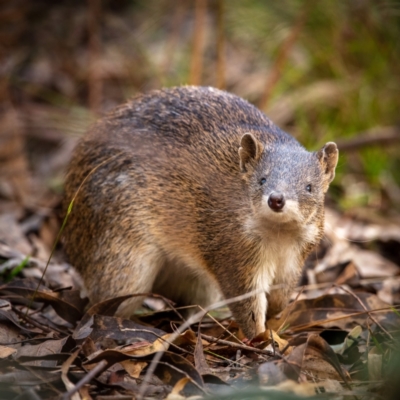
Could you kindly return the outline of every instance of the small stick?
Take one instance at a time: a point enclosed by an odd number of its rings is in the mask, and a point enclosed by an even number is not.
[[[53,331],[46,326],[41,324],[28,315],[27,315],[23,312],[19,310],[15,307],[12,307],[14,312],[16,312],[21,318],[25,319],[26,322],[31,324],[40,329],[44,332],[47,333],[51,332]],[[65,333],[60,331],[61,330],[53,329],[60,333]]]
[[[273,356],[277,354],[275,354],[269,350],[261,349],[260,349],[242,344],[237,343],[221,339],[215,338],[214,337],[203,334],[201,334],[201,338],[203,338],[208,341],[224,345],[230,346],[236,349],[244,350],[266,355],[271,356]]]
[[[81,388],[87,383],[88,383],[95,377],[104,370],[104,369],[107,365],[107,361],[105,360],[101,360],[97,365],[76,384],[74,388],[67,392],[62,396],[62,400],[68,400]]]
[[[400,128],[393,126],[386,127],[374,128],[365,132],[361,132],[354,137],[346,140],[338,141],[337,145],[340,151],[348,152],[352,152],[357,151],[361,148],[369,146],[377,146],[375,145],[384,146],[389,146],[393,143],[400,143]]]
[[[370,313],[369,311],[361,300],[356,294],[349,290],[341,286],[339,286],[335,284],[333,284],[333,286],[338,288],[353,296],[359,303],[364,309],[373,322],[391,339],[393,339],[393,337]]]
[[[373,310],[365,311],[360,311],[347,314],[342,316],[315,321],[311,323],[307,323],[300,325],[292,327],[291,326],[291,331],[293,332],[297,332],[301,331],[305,329],[309,329],[315,326],[319,326],[322,324],[330,322],[337,321],[353,317],[372,313],[381,312],[385,312],[394,311],[392,310],[396,307],[387,306],[389,307],[385,307]]]
[[[285,319],[284,319],[279,327],[278,332],[279,332],[283,329],[284,325],[286,322],[289,316],[292,309],[297,301],[299,297],[302,293],[304,290],[304,285],[299,291],[294,301],[289,305],[287,313]]]

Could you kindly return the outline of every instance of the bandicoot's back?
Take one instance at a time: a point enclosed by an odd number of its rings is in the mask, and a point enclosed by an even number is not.
[[[338,155],[335,143],[329,143],[317,153],[309,153],[292,137],[279,129],[261,112],[239,97],[212,88],[181,87],[152,92],[134,99],[97,123],[78,144],[67,174],[65,205],[77,194],[65,231],[65,247],[71,261],[82,274],[89,297],[94,302],[124,294],[154,292],[162,294],[180,303],[206,305],[219,299],[220,295],[233,297],[258,289],[259,293],[235,304],[231,308],[235,317],[249,338],[264,330],[268,299],[268,313],[277,312],[285,305],[301,271],[304,260],[322,235],[324,194],[333,178]],[[122,304],[118,311],[119,315],[130,316],[142,299],[134,298]],[[284,288],[269,293],[270,285],[284,283]]]

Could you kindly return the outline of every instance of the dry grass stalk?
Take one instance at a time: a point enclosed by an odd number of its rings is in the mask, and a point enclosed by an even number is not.
[[[313,2],[307,2],[302,11],[299,15],[296,22],[292,28],[289,34],[282,44],[280,48],[277,56],[273,64],[266,82],[264,90],[258,106],[261,110],[265,110],[271,97],[272,92],[281,74],[281,72],[287,60],[291,50],[296,42],[302,30],[307,17],[310,5]]]
[[[88,0],[88,23],[89,45],[89,59],[88,78],[89,104],[90,110],[94,113],[99,113],[102,101],[102,79],[99,73],[99,67],[98,67],[101,49],[100,28],[99,22],[101,17],[101,0]]]
[[[178,44],[182,27],[184,21],[184,17],[186,13],[188,3],[184,0],[178,0],[176,4],[175,10],[173,16],[173,21],[170,34],[167,40],[165,48],[164,60],[162,66],[162,71],[165,76],[170,72],[173,59],[173,54],[175,54]]]
[[[195,0],[195,16],[193,36],[193,46],[191,59],[190,72],[189,83],[192,85],[201,85],[201,80],[203,68],[204,35],[205,31],[205,21],[207,9],[207,0]]]
[[[226,79],[225,74],[226,70],[225,65],[225,46],[224,23],[224,0],[217,0],[216,5],[216,13],[217,35],[217,63],[216,70],[217,72],[216,87],[220,89],[226,89]]]

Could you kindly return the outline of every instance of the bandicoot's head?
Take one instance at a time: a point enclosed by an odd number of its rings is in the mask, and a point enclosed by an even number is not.
[[[251,133],[247,133],[242,136],[239,151],[240,167],[242,175],[249,186],[253,209],[257,219],[267,220],[269,229],[276,227],[292,229],[297,227],[303,227],[323,218],[324,195],[335,175],[335,170],[338,159],[338,150],[335,143],[329,142],[318,151],[313,153],[307,151],[294,140],[278,140],[265,145]]]

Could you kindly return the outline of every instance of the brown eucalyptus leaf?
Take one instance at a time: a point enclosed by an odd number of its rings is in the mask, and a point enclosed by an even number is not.
[[[12,248],[24,254],[32,254],[32,247],[27,239],[16,218],[15,214],[0,214],[0,241],[6,244]]]
[[[29,301],[42,302],[51,305],[60,317],[73,324],[80,320],[82,316],[82,312],[73,305],[63,300],[59,292],[54,292],[41,287],[37,290],[36,289],[35,283],[27,279],[22,280],[17,280],[0,287],[0,294],[8,294],[21,296],[22,298],[27,299],[29,305]]]
[[[121,361],[120,363],[128,374],[132,377],[135,378],[139,378],[140,375],[142,371],[148,364],[148,362],[141,361],[135,360],[130,359],[130,360]]]
[[[1,345],[0,346],[0,359],[6,358],[18,351],[14,348]]]
[[[90,307],[83,316],[77,325],[74,331],[73,336],[74,340],[82,340],[88,337],[92,333],[94,320],[93,316],[97,314],[107,316],[113,316],[122,302],[132,297],[134,297],[137,295],[125,295],[103,301],[95,304]]]
[[[206,361],[204,353],[203,345],[202,341],[201,336],[200,324],[199,323],[197,339],[194,352],[194,363],[197,370],[201,375],[208,374],[210,374],[211,371]]]
[[[133,359],[138,359],[133,356],[126,354],[121,351],[117,350],[106,350],[101,352],[94,357],[90,359],[83,364],[85,368],[90,369],[94,368],[97,363],[103,360],[107,361],[106,369],[110,368],[113,364],[119,363],[123,361]]]
[[[40,357],[47,355],[52,355],[60,353],[62,349],[68,339],[67,337],[62,339],[57,340],[53,340],[49,339],[41,343],[36,345],[26,344],[20,348],[18,350],[14,358],[18,360],[20,358],[24,356],[29,356],[37,358],[35,361],[30,361],[25,363],[26,365],[37,366],[46,366],[51,367],[56,365],[58,361],[52,360],[44,360]]]
[[[61,370],[61,378],[65,386],[67,391],[71,391],[75,389],[75,385],[71,381],[68,376],[68,373],[71,367],[71,366],[78,355],[81,349],[79,347],[74,353],[70,355],[67,360],[63,363]],[[71,399],[72,400],[81,400],[81,395],[77,392],[76,392],[70,397]]]
[[[177,354],[169,352],[165,352],[162,358],[158,364],[155,373],[165,384],[174,385],[185,376],[190,378],[191,382],[184,386],[189,390],[194,390],[195,393],[203,392],[204,383],[202,377],[192,364],[183,357]]]
[[[168,349],[170,344],[169,343],[169,339],[172,334],[166,334],[159,338],[152,343],[142,342],[136,343],[127,347],[126,347],[121,351],[127,354],[134,356],[144,356],[153,354],[159,351],[164,351]],[[146,345],[137,346],[143,343]]]
[[[327,328],[338,327],[345,331],[349,331],[358,325],[366,327],[369,316],[365,310],[380,310],[380,312],[373,314],[374,318],[383,324],[394,326],[399,323],[399,319],[391,310],[389,305],[380,300],[376,295],[369,293],[359,292],[356,297],[346,293],[327,294],[313,299],[304,299],[296,301],[294,305],[289,305],[283,312],[279,319],[273,318],[268,321],[268,326],[274,330],[278,330],[284,322],[285,327],[295,331],[306,330],[315,326],[321,326]],[[358,299],[363,303],[361,305]]]
[[[11,347],[15,347],[20,345],[18,344],[14,344],[13,343],[19,342],[23,336],[21,335],[26,331],[22,331],[18,328],[14,324],[7,320],[3,320],[5,321],[0,321],[0,344],[8,346],[13,344],[14,345]]]
[[[355,287],[359,285],[360,281],[360,276],[358,271],[356,267],[353,262],[351,262],[346,265],[344,269],[338,277],[336,278],[335,283],[337,285],[342,285],[346,284]]]
[[[102,315],[94,315],[92,329],[90,336],[95,342],[101,339],[105,339],[106,338],[118,341],[130,341],[128,342],[142,341],[153,342],[162,336],[166,334],[164,331],[148,326],[142,325],[130,320],[121,318]]]
[[[113,316],[122,302],[133,297],[135,297],[138,295],[133,294],[131,295],[126,295],[113,298],[97,303],[93,305],[86,311],[86,315],[92,316],[96,314],[109,316]]]
[[[189,376],[196,386],[199,388],[204,386],[201,376],[194,366],[183,357],[177,354],[166,351],[157,366],[155,373],[165,384],[173,385],[184,376]],[[107,361],[106,369],[110,368],[113,364],[123,362],[127,360],[136,360],[144,362],[149,362],[153,359],[154,353],[138,354],[133,355],[131,350],[129,353],[119,350],[106,350],[97,355],[93,358],[84,363],[85,367],[91,369],[99,362],[103,360]]]
[[[307,339],[306,343],[295,347],[291,354],[286,359],[283,369],[284,372],[289,378],[297,380],[301,371],[306,369],[307,363],[310,359],[309,355],[314,356],[314,359],[319,358],[330,364],[344,382],[349,381],[335,353],[326,341],[316,334],[310,334]],[[324,368],[324,363],[314,363],[314,368],[320,367],[322,372]]]
[[[6,310],[0,309],[0,323],[1,323],[5,320],[6,320],[10,321],[13,325],[23,332],[32,333],[37,333],[41,331],[38,328],[30,329],[20,324],[16,315],[12,310]]]
[[[185,397],[181,396],[180,393],[184,388],[187,383],[190,382],[190,379],[186,377],[182,378],[174,385],[174,386],[172,390],[166,399],[166,400],[170,400],[185,399]]]
[[[19,387],[24,386],[28,386],[39,385],[45,382],[50,383],[56,381],[60,379],[60,376],[61,375],[38,369],[33,370],[35,371],[26,371],[16,370],[12,372],[8,372],[0,375],[0,384],[5,384]],[[0,394],[1,392],[1,385],[0,387]]]

